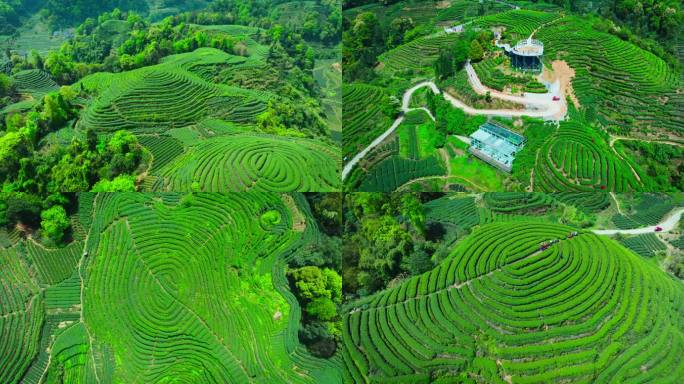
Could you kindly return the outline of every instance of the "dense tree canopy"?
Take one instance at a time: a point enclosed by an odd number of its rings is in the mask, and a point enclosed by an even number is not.
[[[134,10],[140,12],[146,12],[148,3],[146,1],[130,0],[100,0],[96,1],[88,0],[45,0],[43,13],[50,25],[54,28],[59,28],[76,25],[80,23],[87,18],[97,16],[104,12],[107,12],[116,8],[123,10]],[[121,11],[116,12],[121,14]]]
[[[345,281],[344,291],[363,295],[371,293],[383,288],[393,279],[400,275],[418,273],[428,267],[432,267],[431,257],[434,252],[434,248],[426,243],[427,225],[420,195],[409,193],[386,194],[380,193],[359,193],[346,196],[346,211],[345,241],[342,253],[342,271]]]
[[[41,212],[41,227],[43,235],[45,236],[57,244],[61,243],[65,234],[65,230],[69,228],[70,224],[65,210],[61,205],[56,205]]]

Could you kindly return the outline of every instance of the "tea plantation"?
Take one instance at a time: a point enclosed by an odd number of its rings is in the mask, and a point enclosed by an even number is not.
[[[453,188],[475,192],[490,191],[591,192],[670,191],[681,190],[681,169],[676,169],[684,126],[684,86],[680,61],[671,46],[678,29],[673,26],[669,36],[649,34],[646,27],[630,25],[630,20],[615,20],[608,4],[562,9],[555,4],[534,2],[482,2],[466,5],[463,1],[437,2],[432,8],[414,0],[404,0],[381,7],[370,4],[355,6],[353,2],[344,11],[348,44],[345,55],[351,108],[343,110],[343,121],[350,121],[351,129],[344,134],[345,162],[376,138],[393,124],[377,117],[379,104],[370,92],[409,98],[409,108],[429,108],[435,119],[434,141],[442,156],[436,160],[447,168],[439,173],[433,164],[417,164],[416,168],[430,170],[418,173],[397,159],[377,161],[378,154],[368,150],[344,180],[348,190],[380,190],[447,191]],[[515,151],[514,158],[495,165],[468,152],[469,138],[486,120],[495,119],[526,138],[525,149]],[[541,42],[538,59],[540,72],[521,67],[513,46],[528,39]],[[419,93],[408,94],[412,87],[429,81],[450,102],[444,103]],[[637,148],[623,153],[616,140],[627,140]],[[366,31],[358,26],[372,22],[379,24],[378,30]],[[390,168],[399,168],[406,177],[394,177]],[[550,112],[539,119],[528,118],[540,115],[541,105]],[[681,10],[670,7],[668,11],[678,15],[681,24]],[[450,141],[463,142],[457,152]],[[375,151],[392,141],[391,135]],[[370,175],[372,182],[362,182],[365,175]],[[660,140],[661,149],[651,148]]]
[[[187,382],[200,383],[342,383],[343,377],[340,357],[324,359],[312,357],[298,341],[300,309],[284,274],[285,264],[295,251],[319,239],[320,235],[304,197],[272,194],[119,194],[82,194],[79,198],[79,211],[73,218],[84,231],[84,238],[59,249],[48,249],[33,241],[11,236],[11,247],[0,250],[0,381],[4,383],[111,383],[115,382],[138,383]]]
[[[430,271],[350,305],[343,334],[345,342],[344,359],[356,382],[413,383],[445,382],[530,383],[566,382],[675,382],[684,375],[684,365],[677,357],[684,353],[683,317],[684,309],[684,286],[656,267],[610,239],[585,232],[572,236],[573,228],[556,224],[528,222],[483,224],[455,246],[447,259]]]
[[[105,134],[123,129],[134,132],[153,156],[151,171],[142,186],[143,190],[198,191],[326,191],[339,189],[340,149],[328,138],[295,139],[273,134],[260,134],[256,126],[258,116],[266,111],[269,103],[285,102],[279,96],[262,88],[259,81],[271,81],[261,78],[247,84],[237,80],[238,73],[263,67],[265,63],[257,56],[244,57],[231,55],[212,48],[203,48],[191,53],[166,57],[162,64],[119,74],[99,73],[85,78],[76,87],[81,87],[92,95],[77,125],[82,128],[90,128]],[[216,76],[226,78],[228,83],[215,83]]]

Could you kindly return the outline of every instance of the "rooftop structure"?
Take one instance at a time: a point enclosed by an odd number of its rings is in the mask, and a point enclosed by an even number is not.
[[[544,51],[544,46],[541,41],[533,39],[531,37],[520,41],[512,48],[506,49],[506,53],[510,56],[512,66],[521,70],[537,72],[542,70],[542,59]]]
[[[542,42],[535,39],[529,38],[524,40],[519,41],[513,48],[513,53],[523,56],[543,56],[544,46]]]
[[[476,131],[470,136],[471,140],[471,145],[469,148],[469,152],[481,159],[503,171],[510,173],[512,169],[512,164],[516,154],[523,148],[526,141],[524,137],[501,126],[493,122],[486,122]]]
[[[464,29],[463,24],[461,24],[451,27],[445,27],[444,30],[447,34],[452,33],[462,33]]]

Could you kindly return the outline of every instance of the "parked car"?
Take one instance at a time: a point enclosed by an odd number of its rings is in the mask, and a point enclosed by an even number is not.
[[[661,232],[663,230],[662,227],[658,226],[655,227],[655,232]]]
[[[560,97],[558,96],[553,96],[552,100],[555,101],[559,101],[560,99]]]

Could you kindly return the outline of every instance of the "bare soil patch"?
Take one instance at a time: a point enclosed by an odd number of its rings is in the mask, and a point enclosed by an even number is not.
[[[545,71],[544,76],[545,80],[552,82],[559,80],[562,94],[569,96],[576,108],[580,108],[580,104],[574,92],[572,85],[572,80],[575,75],[575,71],[563,60],[556,60],[552,62],[552,72]]]

